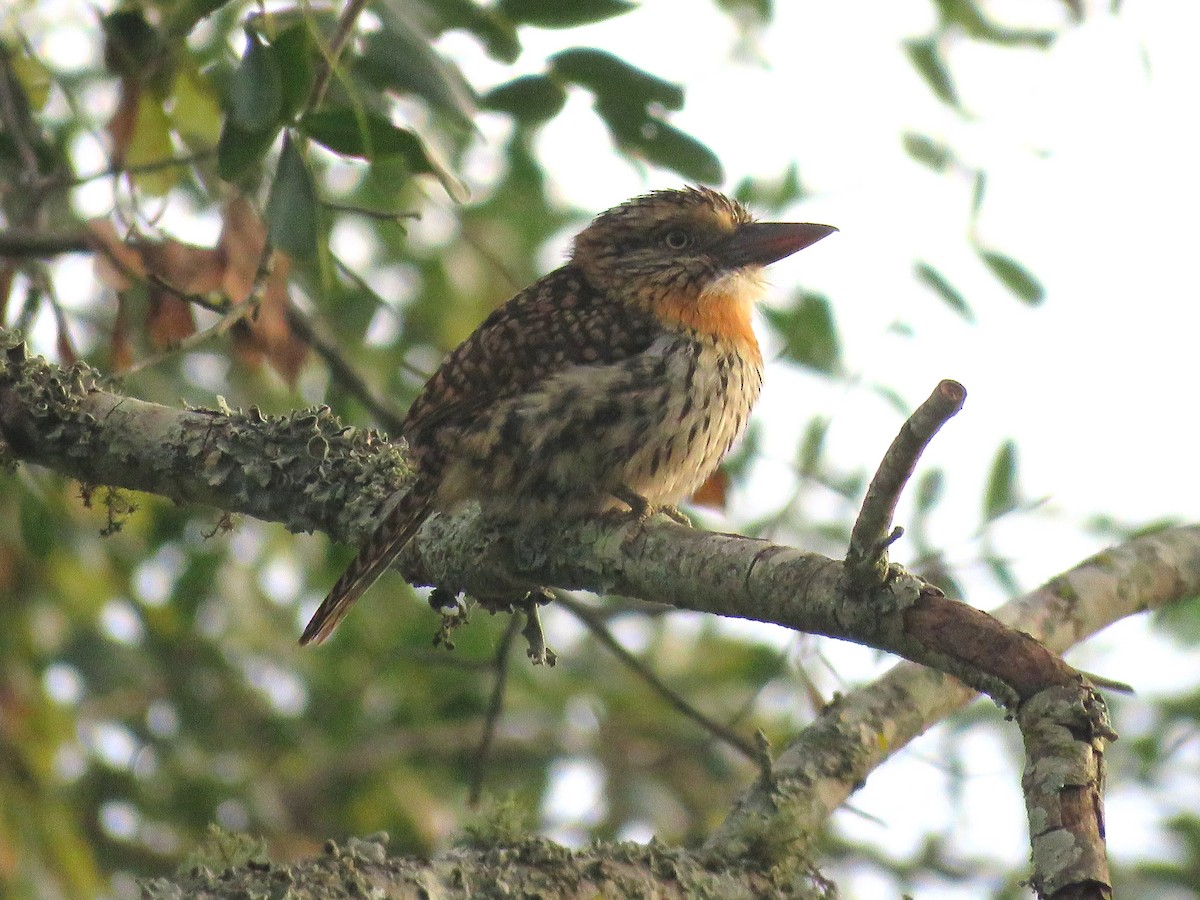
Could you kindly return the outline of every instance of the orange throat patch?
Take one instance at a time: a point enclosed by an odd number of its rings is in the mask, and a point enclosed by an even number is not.
[[[654,312],[665,324],[679,326],[734,345],[738,351],[759,366],[762,361],[761,352],[752,325],[752,312],[755,304],[765,293],[766,285],[761,269],[741,269],[723,276],[708,287],[698,296],[681,293],[671,293],[656,300],[652,306]]]

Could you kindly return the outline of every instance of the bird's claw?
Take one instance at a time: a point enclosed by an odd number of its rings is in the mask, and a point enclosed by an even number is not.
[[[657,514],[662,514],[679,524],[691,527],[693,522],[677,507],[670,504],[656,505],[651,503],[644,497],[632,490],[623,487],[614,492],[614,496],[629,506],[631,516],[640,524]]]

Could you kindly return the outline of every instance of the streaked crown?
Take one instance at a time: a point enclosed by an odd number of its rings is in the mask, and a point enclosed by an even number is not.
[[[622,292],[627,289],[640,293],[655,285],[698,292],[728,269],[719,248],[741,226],[754,221],[742,204],[713,190],[701,187],[690,188],[658,191],[634,198],[601,214],[577,236],[572,259],[597,288]]]

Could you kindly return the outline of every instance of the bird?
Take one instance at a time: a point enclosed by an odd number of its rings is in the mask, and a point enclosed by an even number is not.
[[[325,641],[355,602],[392,563],[432,513],[450,511],[473,499],[487,515],[518,522],[574,519],[621,509],[641,518],[687,499],[712,473],[745,428],[763,382],[763,358],[752,324],[752,308],[765,292],[764,267],[813,244],[838,229],[821,223],[757,222],[741,203],[707,187],[687,187],[646,193],[599,214],[575,238],[568,261],[497,307],[441,364],[414,400],[401,426],[416,476],[312,616],[300,639],[301,645]]]

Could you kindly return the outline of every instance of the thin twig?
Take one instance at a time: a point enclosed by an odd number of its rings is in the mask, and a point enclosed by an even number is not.
[[[494,661],[496,676],[484,723],[484,729],[472,760],[469,796],[468,803],[473,808],[477,807],[481,798],[488,760],[495,737],[496,730],[501,713],[508,680],[510,649],[519,630],[520,616],[511,615],[502,637]]]
[[[523,286],[500,258],[480,241],[471,233],[469,228],[463,227],[460,233],[461,238],[485,260],[505,281],[510,289],[514,292],[520,290]]]
[[[612,653],[626,666],[679,713],[702,727],[715,737],[728,745],[752,762],[758,762],[759,754],[754,744],[723,724],[712,719],[694,707],[668,686],[648,667],[621,645],[601,622],[594,611],[564,591],[555,590],[555,600],[570,612]]]
[[[338,271],[354,284],[356,288],[371,298],[377,306],[398,317],[396,310],[389,302],[370,286],[368,282],[339,257],[331,252],[331,256]],[[398,367],[413,375],[423,382],[429,378],[432,373],[413,365],[406,360],[401,360]]]
[[[329,84],[332,75],[341,54],[347,44],[357,18],[366,6],[367,0],[349,0],[339,18],[336,29],[329,43],[328,47],[324,49],[313,84],[305,105],[305,111],[313,110],[319,105]]]
[[[965,387],[955,381],[943,380],[924,403],[909,417],[885,454],[869,487],[853,529],[846,559],[846,583],[852,590],[859,591],[883,582],[887,572],[886,549],[903,531],[892,531],[892,519],[901,493],[914,471],[921,454],[942,426],[962,408],[966,395]]]
[[[326,364],[336,382],[370,411],[380,426],[394,436],[401,433],[404,420],[404,415],[371,387],[352,365],[335,342],[324,338],[305,314],[290,303],[286,307],[286,319],[291,330],[314,350]]]
[[[0,232],[0,257],[11,258],[39,258],[50,257],[68,253],[90,252],[92,248],[85,232],[43,233],[25,228],[15,228]]]
[[[421,214],[417,211],[398,211],[374,209],[357,205],[340,203],[326,200],[321,200],[321,206],[333,211],[350,213],[381,221],[397,224],[404,233],[403,220],[420,220]]]
[[[152,272],[141,275],[130,270],[85,231],[44,234],[26,229],[0,230],[0,258],[40,258],[78,252],[101,252],[125,275],[134,280],[144,280],[184,301],[220,315],[221,319],[212,327],[196,333],[160,353],[141,361],[126,374],[130,374],[158,364],[173,353],[189,350],[210,339],[225,333],[254,306],[249,302],[258,295],[258,281],[244,303],[218,302],[205,295],[186,292]],[[369,410],[383,428],[393,434],[400,434],[404,415],[373,389],[354,368],[336,344],[320,335],[308,317],[289,302],[286,311],[288,326],[322,358],[339,384]],[[360,277],[337,259],[338,268],[359,286],[369,290]],[[408,370],[423,379],[429,374],[405,364]],[[386,306],[382,298],[374,294],[379,303]]]
[[[221,318],[213,326],[195,333],[167,348],[142,360],[122,374],[128,376],[156,365],[171,357],[190,350],[216,336],[223,335],[257,309],[264,284],[271,271],[269,263],[273,249],[267,241],[260,254],[252,287],[244,299],[237,303],[227,302],[221,311]],[[199,295],[189,294],[173,286],[153,273],[149,273],[150,279],[173,295],[187,302],[198,302]],[[209,301],[205,298],[199,305],[212,309]]]
[[[216,337],[223,335],[257,308],[258,296],[256,291],[252,291],[242,302],[229,305],[226,311],[216,323],[209,327],[195,332],[156,353],[144,358],[123,372],[122,376],[130,376],[157,365],[174,356],[192,351],[202,344]]]
[[[120,175],[135,175],[153,173],[164,169],[190,166],[196,163],[215,157],[217,150],[213,148],[205,148],[193,153],[175,157],[166,157],[156,160],[132,165],[126,164],[111,165],[101,170],[91,173],[53,181],[47,184],[48,188],[67,188],[76,187],[97,179]]]

